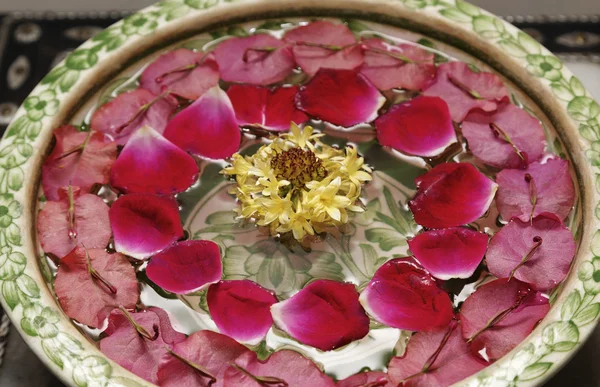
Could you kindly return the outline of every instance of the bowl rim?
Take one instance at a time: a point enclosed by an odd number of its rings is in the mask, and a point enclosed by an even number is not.
[[[0,218],[0,301],[25,341],[51,370],[68,385],[131,386],[152,386],[110,360],[82,335],[64,314],[46,285],[42,266],[37,258],[36,205],[42,162],[52,138],[52,130],[69,119],[83,101],[108,79],[140,55],[183,37],[227,23],[293,14],[307,16],[339,16],[343,14],[388,24],[401,25],[468,50],[472,54],[507,76],[538,104],[556,128],[576,168],[582,208],[582,232],[578,252],[569,274],[555,303],[546,317],[525,341],[491,366],[456,384],[467,386],[520,385],[524,386],[539,385],[564,365],[592,332],[600,317],[600,276],[594,276],[600,265],[600,221],[594,213],[600,201],[600,184],[596,184],[600,163],[600,107],[581,83],[557,58],[535,40],[512,25],[463,0],[165,0],[131,15],[111,26],[78,48],[48,74],[24,101],[0,143],[0,206],[5,206],[7,214]]]

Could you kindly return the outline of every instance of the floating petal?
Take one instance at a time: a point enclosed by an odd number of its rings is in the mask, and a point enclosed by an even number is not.
[[[387,373],[380,371],[367,371],[365,372],[361,372],[339,381],[336,385],[338,387],[394,387],[394,385],[390,382],[388,378]]]

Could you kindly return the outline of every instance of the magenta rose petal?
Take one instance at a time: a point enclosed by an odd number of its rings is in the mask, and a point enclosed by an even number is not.
[[[169,122],[164,134],[167,139],[185,151],[196,155],[213,159],[221,159],[231,156],[239,149],[241,137],[233,107],[226,93],[217,86],[209,90],[196,101],[181,111]]]
[[[530,290],[527,284],[516,280],[509,280],[504,278],[495,280],[481,286],[471,295],[466,299],[461,308],[460,317],[464,339],[470,342],[473,353],[481,356],[482,352],[491,361],[498,359],[506,354],[526,338],[537,324],[547,313],[550,307],[548,299],[537,292]]]
[[[198,168],[194,158],[167,140],[159,133],[147,125],[138,130],[131,136],[112,167],[110,181],[112,186],[125,193],[151,193],[163,195],[170,195],[185,191],[195,182],[198,175]]]
[[[499,103],[509,101],[508,92],[502,81],[497,75],[487,72],[474,72],[466,63],[455,61],[439,65],[437,69],[437,74],[434,80],[423,91],[424,95],[441,97],[448,104],[452,118],[456,122],[462,122],[470,111],[474,109],[480,109],[487,112],[492,112],[496,110]]]
[[[538,290],[547,290],[553,288],[566,277],[576,250],[576,245],[572,234],[554,214],[544,213],[525,223],[518,219],[514,219],[496,233],[490,242],[486,256],[487,264],[490,272],[498,278],[506,278],[513,277],[526,283]]]
[[[341,126],[348,127],[362,123],[373,121],[377,116],[377,112],[385,102],[385,98],[378,91],[365,77],[356,71],[349,70],[322,69],[305,85],[301,86],[296,99],[297,106],[310,116]]]
[[[375,122],[377,137],[381,145],[390,147],[404,153],[425,157],[433,157],[439,155],[451,144],[456,142],[457,138],[447,105],[442,99],[435,97],[420,96],[406,102],[392,106],[387,112],[379,117]]]
[[[370,371],[366,372],[361,372],[353,375],[337,382],[336,387],[394,387],[394,385],[390,382],[388,378],[387,373],[380,371]]]
[[[488,237],[485,233],[478,232],[466,227],[453,227],[448,229],[431,230],[421,233],[408,241],[409,248],[421,265],[436,278],[443,280],[448,280],[452,278],[469,278],[480,264],[487,249]]]
[[[79,187],[69,187],[59,190],[60,200],[46,202],[38,215],[37,226],[40,243],[44,251],[61,258],[68,254],[77,244],[81,244],[90,249],[101,249],[106,248],[112,235],[109,218],[109,208],[100,197],[90,194],[81,194]]]
[[[219,247],[215,242],[203,240],[192,240],[179,242],[165,249],[152,257],[146,269],[146,274],[150,280],[162,288],[172,293],[179,294],[187,294],[201,289],[211,283],[219,281],[222,275],[222,266]]]
[[[257,34],[246,37],[234,37],[221,42],[214,51],[215,57],[221,77],[224,81],[231,82],[246,83],[256,85],[268,85],[283,81],[294,69],[295,63],[291,47],[282,41],[267,34]]]
[[[506,169],[499,172],[496,177],[498,188],[496,203],[501,216],[507,221],[516,218],[525,222],[545,212],[554,214],[561,219],[566,219],[574,203],[575,193],[572,179],[569,170],[569,162],[559,158],[552,158],[542,162],[533,162],[525,169]]]
[[[540,121],[529,114],[522,109],[512,104],[504,104],[495,113],[491,114],[478,111],[470,113],[462,124],[462,132],[468,142],[469,148],[475,157],[489,165],[498,168],[516,168],[524,166],[541,158],[545,147],[545,135]]]
[[[54,285],[54,289],[64,312],[71,318],[85,325],[97,328],[102,326],[104,321],[113,309],[121,305],[132,310],[137,303],[140,294],[134,269],[125,256],[118,253],[110,254],[101,249],[91,249],[87,250],[81,246],[77,246],[67,255],[61,259]]]
[[[379,268],[365,289],[361,292],[360,301],[366,311],[378,321],[391,327],[414,331],[430,330],[448,324],[454,315],[452,303],[447,293],[441,290],[432,276],[420,267],[413,258],[398,258],[387,262]]]
[[[304,344],[310,345],[324,351],[332,350],[364,337],[369,332],[369,320],[358,300],[358,294],[354,285],[330,280],[316,280],[305,287],[289,299],[275,304],[271,308],[272,317],[277,326],[286,332],[293,338]]]
[[[312,76],[321,68],[338,69],[355,69],[362,65],[363,61],[363,55],[362,50],[352,32],[346,25],[327,21],[315,21],[306,25],[298,27],[288,31],[284,36],[283,40],[289,43],[293,44],[293,52],[296,62],[307,75]]]
[[[392,45],[379,38],[369,38],[361,41],[364,54],[364,63],[360,70],[378,90],[386,90],[398,88],[417,91],[423,89],[434,77],[436,73],[436,68],[434,64],[434,54],[412,44],[406,44]]]
[[[112,205],[109,212],[110,221],[114,236],[115,249],[119,252],[138,259],[143,259],[153,255],[164,249],[183,237],[183,230],[180,219],[177,200],[170,198],[147,194],[128,194],[120,197]]]
[[[241,342],[254,345],[259,343],[266,335],[273,323],[270,310],[270,306],[278,302],[277,298],[272,292],[249,280],[234,280],[230,281],[221,281],[210,286],[207,295],[207,303],[211,317],[221,332]]]
[[[54,149],[44,162],[42,169],[42,183],[44,194],[48,200],[54,201],[59,200],[59,189],[70,185],[79,187],[83,193],[88,193],[95,184],[107,184],[109,180],[110,169],[117,156],[117,144],[113,142],[104,134],[96,132],[79,132],[75,126],[67,125],[55,129],[53,134],[56,141]]]
[[[463,225],[475,221],[486,213],[494,197],[497,188],[497,184],[480,172],[471,163],[444,163],[436,166],[425,174],[415,179],[417,190],[415,197],[408,203],[417,223],[428,228],[445,228]]]
[[[163,133],[171,116],[175,109],[175,105],[170,102],[163,96],[158,96],[145,89],[139,88],[132,91],[121,94],[114,99],[104,104],[93,114],[90,125],[93,130],[96,130],[112,136],[118,144],[122,145],[126,143],[130,135],[134,133],[138,128],[147,125],[151,127],[160,133]]]
[[[186,99],[195,100],[212,87],[218,84],[219,78],[218,66],[214,59],[214,55],[195,52],[191,50],[182,48],[173,50],[162,55],[148,66],[141,75],[140,82],[141,87],[150,91],[156,95],[169,91],[173,94]]]

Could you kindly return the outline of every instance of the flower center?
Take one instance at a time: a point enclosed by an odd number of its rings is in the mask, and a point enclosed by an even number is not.
[[[47,104],[47,102],[45,101],[40,101],[36,104],[35,109],[37,110],[41,110],[45,108]]]
[[[271,160],[271,167],[274,171],[278,179],[288,180],[294,189],[302,188],[307,183],[314,180],[320,181],[327,176],[327,171],[324,167],[321,160],[310,150],[304,150],[298,147],[295,147],[278,154]]]
[[[0,216],[4,216],[8,214],[8,212],[9,212],[7,207],[5,206],[0,206]]]
[[[596,270],[595,272],[594,270],[593,276],[593,280],[596,282],[600,282],[600,270]]]
[[[541,69],[546,72],[551,71],[553,68],[551,64],[547,63],[542,63],[540,66]]]

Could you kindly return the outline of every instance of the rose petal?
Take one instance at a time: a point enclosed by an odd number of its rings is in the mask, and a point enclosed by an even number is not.
[[[472,336],[471,347],[474,354],[481,354],[484,349],[489,360],[495,360],[505,355],[527,337],[536,325],[547,313],[550,307],[548,299],[542,296],[540,292],[531,291],[527,285],[517,280],[498,279],[479,287],[473,294],[468,297],[461,307],[460,318],[462,325],[463,338],[468,341]],[[477,335],[494,317],[516,305],[520,297],[523,297],[520,305],[494,326]]]
[[[497,174],[498,191],[496,203],[501,216],[506,220],[517,218],[523,221],[529,221],[531,217],[535,217],[545,212],[554,214],[561,219],[566,219],[574,203],[575,193],[572,179],[569,170],[569,162],[555,157],[544,162],[535,162],[529,165],[526,170],[518,169],[505,169]],[[532,203],[532,187],[535,187],[535,208]],[[525,180],[527,174],[531,177],[530,181]]]
[[[337,382],[337,387],[394,387],[394,385],[388,380],[387,373],[379,371],[369,371],[367,372],[361,372],[344,379]]]
[[[120,94],[114,99],[101,106],[93,115],[90,124],[92,129],[111,135],[118,144],[122,145],[126,143],[130,135],[143,126],[149,126],[162,134],[166,127],[169,120],[175,109],[175,105],[171,103],[165,98],[158,97],[146,89],[139,88],[132,91]],[[148,105],[147,110],[144,111],[144,107]]]
[[[363,75],[380,90],[387,90],[395,88],[400,88],[410,90],[421,90],[432,80],[436,73],[436,68],[434,64],[434,54],[419,47],[413,44],[406,44],[392,45],[379,38],[369,38],[361,41],[364,53],[364,63],[360,70]],[[392,55],[401,56],[411,61],[402,60],[386,54],[380,51],[388,52]]]
[[[196,101],[176,115],[169,123],[164,134],[167,139],[184,150],[193,154],[213,159],[222,159],[230,156],[240,148],[241,134],[238,127],[233,107],[226,93],[218,87],[213,87],[204,94]]]
[[[54,284],[54,289],[58,299],[65,313],[71,318],[85,325],[97,328],[102,326],[104,321],[113,309],[121,305],[126,308],[133,309],[137,303],[140,294],[136,277],[134,270],[127,258],[120,254],[110,254],[101,249],[91,249],[87,250],[91,267],[116,290],[116,294],[112,292],[110,288],[90,274],[86,257],[86,251],[82,246],[78,246],[61,260]]]
[[[378,321],[391,327],[413,331],[430,330],[440,326],[447,326],[454,314],[451,300],[448,295],[438,287],[434,279],[410,257],[394,259],[386,263],[379,268],[365,289],[361,292],[360,301],[366,311]]]
[[[374,120],[377,116],[378,109],[385,103],[385,99],[369,81],[357,71],[347,70],[322,69],[305,85],[301,86],[295,101],[298,107],[309,115],[329,122],[336,125],[347,127]]]
[[[498,231],[491,240],[486,255],[487,264],[491,273],[497,277],[502,278],[509,277],[515,268],[514,277],[529,284],[537,290],[547,290],[553,288],[566,277],[576,250],[575,242],[572,234],[555,215],[544,213],[529,222],[523,222],[518,219],[514,219]],[[539,247],[530,254],[538,239],[541,238]],[[526,262],[521,265],[522,260],[529,255]]]
[[[125,193],[151,193],[169,195],[185,191],[195,182],[198,175],[198,169],[195,159],[167,140],[159,133],[150,127],[144,126],[136,131],[129,139],[112,168],[110,181],[112,186]]]
[[[468,113],[474,109],[480,109],[489,112],[495,111],[499,102],[508,101],[508,92],[501,80],[498,76],[492,73],[484,72],[475,73],[466,63],[456,61],[440,64],[437,69],[437,75],[430,85],[425,88],[423,92],[424,95],[441,97],[448,104],[452,118],[456,122],[462,122]],[[470,92],[474,92],[478,96],[473,96]]]
[[[293,44],[293,51],[296,62],[307,75],[312,76],[321,68],[338,69],[347,69],[352,70],[357,68],[363,64],[363,55],[361,47],[357,44],[355,36],[346,25],[323,20],[310,23],[290,30],[284,35],[283,40]],[[319,47],[313,45],[333,46],[344,49],[333,49],[325,47]]]
[[[179,216],[178,205],[175,199],[147,194],[131,194],[121,196],[112,204],[109,214],[111,225],[114,235],[115,250],[138,259],[143,259],[155,254],[169,246],[184,235]]]
[[[439,155],[451,144],[456,142],[457,138],[447,105],[443,100],[437,97],[420,96],[406,102],[392,106],[386,113],[378,118],[375,122],[377,137],[381,145],[388,146],[405,153],[425,157],[433,157]]]
[[[234,37],[226,40],[219,44],[214,51],[220,74],[223,81],[245,83],[259,85],[267,85],[283,81],[293,71],[295,64],[291,47],[280,40],[267,34],[258,34],[246,37]]]
[[[300,342],[315,347],[324,351],[335,349],[362,338],[369,333],[369,320],[358,300],[358,295],[354,285],[330,280],[316,280],[305,287],[289,299],[275,304],[271,308],[273,319],[278,327]]]
[[[176,243],[157,254],[150,260],[146,269],[146,274],[151,281],[169,292],[177,294],[185,294],[197,291],[209,284],[219,281],[222,275],[222,267],[219,246],[212,241],[198,240],[191,240]]]
[[[54,201],[59,200],[58,189],[70,185],[79,187],[83,193],[88,193],[95,184],[108,184],[110,168],[117,156],[117,144],[110,141],[103,133],[93,132],[79,132],[76,127],[68,125],[59,127],[53,131],[56,142],[54,149],[45,161],[42,167],[42,182],[44,194],[48,200]],[[78,147],[82,147],[80,152],[73,151]]]
[[[417,192],[413,200],[409,201],[409,206],[414,215],[416,223],[428,228],[444,228],[457,226],[469,223],[478,219],[486,213],[494,197],[498,185],[488,178],[469,163],[444,163],[437,166],[415,180],[417,187]]]

